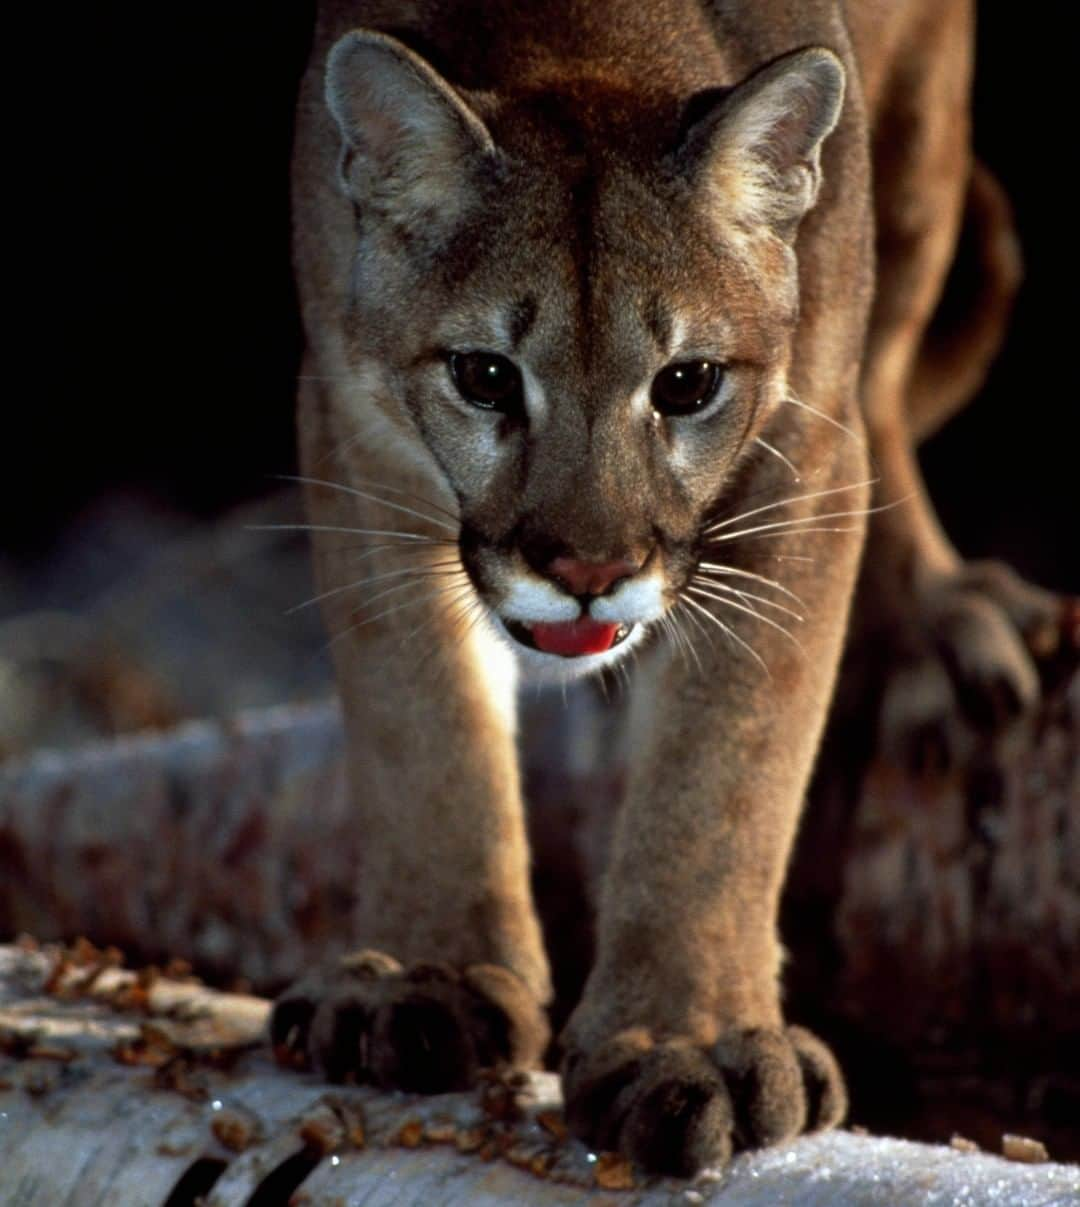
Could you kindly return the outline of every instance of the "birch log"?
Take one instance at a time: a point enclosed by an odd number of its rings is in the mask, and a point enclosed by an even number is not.
[[[1080,1168],[1047,1162],[1038,1147],[1014,1137],[1008,1149],[1031,1164],[965,1150],[834,1133],[739,1157],[727,1170],[708,1171],[693,1183],[641,1179],[627,1163],[609,1154],[591,1154],[565,1134],[557,1083],[552,1075],[491,1080],[476,1093],[422,1097],[319,1084],[314,1077],[276,1068],[260,1044],[269,1003],[249,996],[213,993],[196,984],[124,972],[85,945],[69,953],[0,947],[0,1196],[6,1207],[218,1207],[395,1203],[396,1207],[465,1207],[632,1204],[647,1207],[709,1203],[729,1207],[918,1204],[995,1201],[1015,1207],[1073,1201],[1080,1193]]]
[[[791,878],[783,930],[790,950],[788,1012],[820,1029],[837,1048],[852,1084],[856,1120],[911,1135],[944,1138],[957,1127],[985,1141],[1003,1125],[1037,1130],[1063,1155],[1080,1157],[1074,1119],[1080,1116],[1080,676],[1052,689],[1039,716],[1016,732],[1005,757],[978,752],[965,769],[915,780],[869,757],[859,735],[836,728],[826,747]],[[341,778],[338,710],[328,704],[253,712],[229,724],[194,723],[165,734],[125,739],[65,753],[44,752],[0,767],[0,937],[25,931],[47,939],[85,935],[143,962],[183,957],[220,985],[239,979],[272,993],[314,959],[346,949],[351,941],[350,905],[365,838],[351,827]],[[588,948],[572,944],[566,919],[570,875],[580,863],[585,802],[614,805],[623,776],[612,719],[586,694],[567,707],[549,697],[536,724],[548,737],[528,776],[536,808],[537,881],[563,914],[549,914],[547,932],[557,967],[575,966],[559,980],[565,1005],[579,984]]]

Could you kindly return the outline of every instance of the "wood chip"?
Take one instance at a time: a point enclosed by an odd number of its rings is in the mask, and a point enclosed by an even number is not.
[[[159,1155],[167,1157],[180,1157],[189,1155],[193,1150],[194,1146],[190,1143],[177,1144],[167,1141],[163,1141],[156,1146],[155,1151]]]
[[[186,981],[193,983],[198,983],[198,979],[194,977],[191,963],[185,959],[177,957],[171,957],[167,963],[164,970],[165,977],[171,980]]]
[[[455,1142],[459,1152],[468,1153],[477,1151],[484,1145],[487,1135],[484,1129],[480,1128],[461,1129],[456,1133]]]
[[[22,1081],[22,1088],[24,1092],[33,1097],[39,1097],[45,1095],[55,1088],[56,1082],[55,1074],[48,1072],[43,1068],[36,1068],[32,1066],[24,1075]]]
[[[35,1044],[26,1051],[26,1058],[56,1061],[62,1063],[69,1063],[77,1058],[77,1053],[71,1049],[43,1044]]]
[[[298,1134],[305,1144],[319,1154],[325,1156],[335,1151],[345,1141],[345,1128],[341,1120],[329,1106],[322,1106],[302,1120],[298,1129]]]
[[[535,1176],[541,1178],[547,1178],[555,1161],[554,1155],[549,1152],[538,1152],[531,1159],[528,1167],[530,1172]]]
[[[180,1055],[169,1058],[163,1065],[154,1069],[152,1083],[155,1088],[174,1092],[191,1101],[198,1102],[206,1101],[209,1096],[205,1078],[205,1073],[194,1066],[189,1058]]]
[[[506,1148],[504,1155],[508,1162],[520,1168],[530,1168],[535,1150],[527,1141],[523,1143],[512,1143]]]
[[[973,1141],[954,1132],[949,1142],[951,1148],[957,1151],[967,1153],[979,1152],[979,1146]]]
[[[522,1110],[517,1098],[517,1091],[511,1086],[503,1082],[494,1081],[483,1086],[481,1093],[481,1107],[487,1117],[498,1122],[509,1123],[518,1121],[522,1116]]]
[[[455,1143],[458,1135],[457,1126],[451,1121],[434,1121],[428,1123],[425,1130],[425,1138],[431,1143]]]
[[[98,963],[102,954],[97,947],[84,936],[78,936],[69,950],[69,957],[72,963],[80,967],[84,967]]]
[[[569,1133],[565,1120],[561,1113],[556,1111],[545,1111],[537,1114],[536,1119],[537,1123],[554,1138],[561,1142],[567,1140]]]
[[[309,1063],[306,1054],[303,1050],[294,1048],[284,1043],[275,1044],[272,1051],[274,1061],[279,1067],[303,1071],[308,1069]]]
[[[1002,1153],[1006,1159],[1023,1163],[1041,1163],[1049,1160],[1049,1155],[1046,1147],[1042,1142],[1032,1138],[1011,1134],[1004,1134],[1002,1138]]]
[[[239,1153],[250,1147],[259,1137],[259,1130],[254,1120],[235,1111],[220,1111],[211,1121],[211,1131],[220,1143],[231,1151]]]
[[[422,1122],[414,1119],[406,1122],[399,1131],[396,1138],[396,1143],[403,1147],[413,1149],[420,1147],[424,1138],[424,1131]]]
[[[614,1153],[600,1153],[594,1167],[594,1179],[596,1184],[602,1188],[612,1190],[631,1189],[635,1188],[632,1165],[628,1160]]]

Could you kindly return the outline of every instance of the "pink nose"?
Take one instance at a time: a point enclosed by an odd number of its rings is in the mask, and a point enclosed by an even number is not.
[[[569,557],[556,557],[547,565],[547,573],[575,596],[598,596],[608,590],[612,584],[637,572],[640,565],[625,559],[597,563],[583,561]]]

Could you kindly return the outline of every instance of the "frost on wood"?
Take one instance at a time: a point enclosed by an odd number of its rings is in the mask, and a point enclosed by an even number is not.
[[[0,947],[0,1198],[7,1207],[116,1207],[192,1203],[201,1195],[208,1207],[230,1207],[250,1202],[342,1205],[391,1201],[398,1206],[615,1204],[836,1205],[998,1203],[1010,1207],[1072,1201],[1080,1194],[1080,1169],[1050,1162],[1023,1164],[980,1153],[837,1133],[744,1155],[725,1170],[709,1171],[693,1183],[641,1179],[628,1164],[609,1154],[590,1154],[564,1131],[554,1076],[490,1080],[476,1092],[424,1098],[351,1087],[326,1087],[313,1076],[278,1069],[260,1043],[269,1003],[249,996],[212,993],[193,983],[122,972],[85,945],[62,959],[55,953]]]

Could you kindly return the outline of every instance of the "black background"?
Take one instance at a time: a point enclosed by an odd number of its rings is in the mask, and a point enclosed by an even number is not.
[[[11,288],[19,313],[0,440],[7,449],[0,488],[3,550],[31,560],[46,555],[85,506],[111,489],[135,489],[187,512],[208,516],[269,487],[269,475],[295,470],[292,409],[301,338],[289,267],[287,171],[295,86],[306,54],[312,5],[249,2],[219,5],[61,7],[19,41],[33,84],[17,116],[29,167],[9,191],[29,201],[29,220],[10,235],[9,261],[26,260],[25,283]],[[1009,342],[982,397],[929,444],[923,458],[946,525],[965,553],[1006,555],[1035,580],[1059,587],[1080,588],[1074,524],[1080,509],[1075,435],[1072,198],[1064,179],[1070,147],[1069,38],[1048,32],[1044,9],[1026,22],[1013,5],[981,5],[975,115],[977,148],[1013,197],[1028,270]]]

